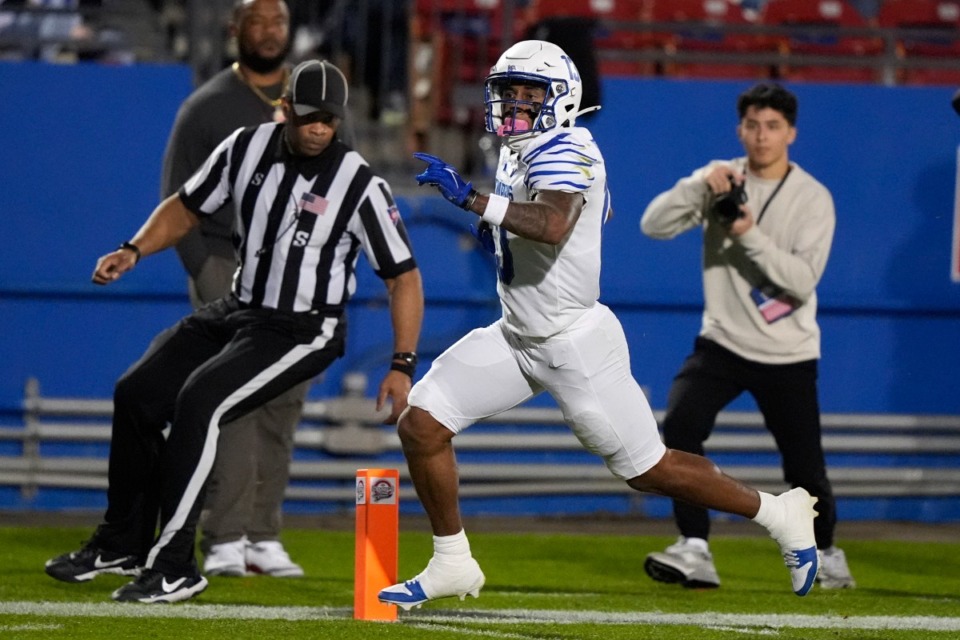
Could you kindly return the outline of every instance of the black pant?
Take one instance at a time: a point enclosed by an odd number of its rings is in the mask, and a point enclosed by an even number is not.
[[[694,349],[675,378],[668,397],[668,406],[662,425],[666,447],[704,455],[703,443],[711,435],[718,412],[746,390],[754,397],[768,429],[774,437],[781,455],[785,480],[792,487],[802,487],[818,499],[816,507],[819,514],[814,523],[817,546],[822,549],[832,546],[836,519],[835,501],[827,474],[821,439],[820,415],[817,392],[818,362],[813,360],[783,365],[761,364],[744,359],[708,339],[697,337]],[[675,499],[673,503],[674,514],[682,536],[708,539],[710,524],[707,510]]]
[[[114,396],[114,410],[108,478],[108,506],[104,520],[93,540],[103,548],[144,558],[145,565],[173,575],[186,575],[196,571],[194,552],[196,527],[203,502],[203,490],[214,461],[220,428],[300,382],[318,375],[343,353],[346,326],[341,314],[319,315],[286,313],[268,309],[243,308],[232,296],[205,306],[155,337],[145,354],[117,381]],[[155,540],[158,517],[161,534]],[[169,436],[162,434],[169,425]]]

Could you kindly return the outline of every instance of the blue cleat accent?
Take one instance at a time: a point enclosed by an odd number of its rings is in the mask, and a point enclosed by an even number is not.
[[[804,596],[810,591],[815,583],[820,567],[820,561],[818,550],[814,546],[804,549],[787,551],[783,555],[785,563],[790,571],[794,593],[798,596]]]
[[[391,604],[396,605],[406,611],[414,607],[418,607],[430,599],[424,592],[418,579],[414,578],[403,583],[394,585],[381,590],[378,595],[379,601],[384,604]]]
[[[485,582],[485,577],[476,561],[471,557],[456,566],[437,565],[435,559],[431,559],[426,569],[410,580],[384,588],[378,594],[379,601],[384,604],[393,604],[407,611],[428,601],[446,597],[457,596],[463,601],[467,595],[477,598]]]

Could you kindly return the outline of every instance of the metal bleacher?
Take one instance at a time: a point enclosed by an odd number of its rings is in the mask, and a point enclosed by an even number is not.
[[[598,459],[586,453],[564,425],[558,408],[519,407],[501,414],[457,437],[463,498],[606,495],[629,493],[623,482],[614,479]],[[827,455],[848,460],[829,467],[837,497],[933,497],[960,496],[960,469],[955,462],[960,454],[960,415],[823,414],[823,442]],[[35,378],[27,381],[23,403],[23,427],[0,427],[0,442],[19,443],[19,455],[0,455],[0,485],[17,487],[27,501],[41,489],[107,489],[106,445],[109,441],[112,403],[109,399],[44,397]],[[286,498],[311,503],[350,504],[354,498],[354,476],[359,467],[399,467],[402,480],[409,480],[394,429],[380,424],[384,414],[375,411],[374,400],[353,392],[321,401],[308,401],[295,440],[296,454]],[[723,458],[723,470],[763,490],[784,490],[776,449],[757,412],[721,412],[717,427],[707,446],[710,457]],[[69,445],[98,444],[100,450],[92,453],[80,446],[71,454]]]

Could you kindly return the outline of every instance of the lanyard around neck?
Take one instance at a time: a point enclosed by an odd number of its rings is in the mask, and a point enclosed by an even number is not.
[[[792,170],[792,165],[788,165],[788,169],[764,204],[757,217],[755,224],[759,224],[768,207],[783,185]]]

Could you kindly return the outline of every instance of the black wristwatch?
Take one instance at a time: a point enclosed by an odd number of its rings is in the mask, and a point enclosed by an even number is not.
[[[135,264],[138,263],[141,257],[141,252],[139,248],[134,244],[128,241],[122,243],[118,246],[117,250],[128,250],[133,252],[135,256]]]
[[[413,379],[415,372],[418,361],[418,355],[414,352],[395,352],[392,356],[392,361],[390,366],[390,370],[400,371]]]

